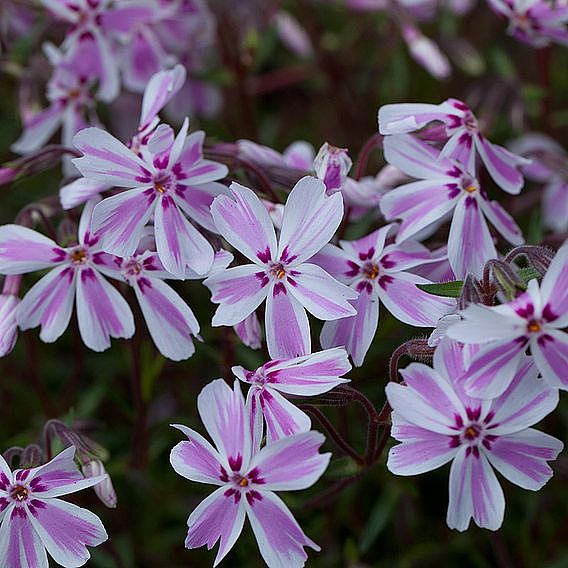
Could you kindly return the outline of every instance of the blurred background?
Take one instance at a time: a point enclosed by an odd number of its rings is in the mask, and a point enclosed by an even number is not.
[[[198,65],[190,66],[190,75],[203,89],[191,108],[170,108],[170,121],[189,113],[192,129],[204,128],[211,144],[248,138],[282,152],[294,140],[307,140],[317,149],[325,142],[348,149],[354,162],[366,141],[377,131],[377,110],[383,104],[397,102],[440,102],[451,96],[467,101],[481,119],[492,141],[503,145],[529,131],[544,132],[568,147],[568,52],[559,45],[536,50],[506,35],[506,23],[482,0],[443,0],[409,4],[370,1],[317,1],[221,0],[207,4],[214,20]],[[252,369],[264,362],[267,354],[244,347],[233,332],[209,326],[214,309],[207,290],[199,281],[174,284],[195,312],[202,326],[203,343],[197,343],[197,354],[182,364],[169,362],[157,353],[142,324],[131,342],[114,341],[111,350],[98,354],[86,350],[79,339],[75,323],[55,345],[41,344],[36,330],[21,334],[13,354],[0,360],[1,450],[38,441],[45,422],[52,417],[80,427],[105,450],[101,451],[118,495],[118,509],[105,509],[92,492],[83,492],[74,500],[101,515],[111,539],[93,551],[89,565],[98,568],[171,568],[213,565],[214,551],[184,549],[187,516],[210,489],[177,476],[169,465],[169,450],[182,438],[169,424],[182,423],[204,432],[196,410],[196,394],[212,379],[229,375],[233,363]],[[317,485],[307,491],[282,495],[308,536],[322,546],[322,553],[309,552],[309,567],[443,567],[568,568],[568,458],[565,452],[553,466],[556,474],[543,490],[533,495],[501,479],[507,500],[505,523],[496,534],[473,526],[464,535],[446,528],[448,467],[418,477],[396,478],[384,466],[386,453],[372,468],[363,471],[328,440],[325,447],[335,453],[330,468]],[[20,110],[45,105],[44,92],[50,69],[40,47],[47,40],[60,42],[63,31],[36,3],[2,0],[0,10],[3,49],[0,61],[0,163],[15,159],[9,148],[21,133]],[[376,337],[363,367],[350,372],[351,382],[379,408],[383,405],[389,355],[403,341],[422,333],[397,322],[383,309]],[[26,204],[56,194],[64,179],[58,164],[49,169],[0,188],[0,223],[9,223]],[[530,243],[553,242],[541,223],[539,186],[528,184],[520,198],[489,188],[514,214]],[[141,95],[125,91],[113,104],[97,106],[100,119],[113,134],[126,140],[135,127]],[[347,440],[362,453],[367,435],[366,414],[353,404],[341,409],[321,408]],[[243,535],[222,564],[228,567],[263,566],[250,527],[246,526]],[[420,64],[421,47],[413,43],[410,27],[437,44],[446,62],[430,70]],[[549,417],[542,430],[568,441],[568,403],[564,394],[558,411]],[[382,221],[372,212],[348,228],[348,238],[363,236]],[[380,150],[373,152],[366,173],[374,176],[384,163]],[[345,488],[332,496],[322,494],[339,480],[346,479]],[[142,398],[133,396],[133,381],[142,380]],[[194,56],[194,36],[188,38],[188,57]],[[315,347],[320,329],[315,321],[312,332]],[[25,279],[26,290],[37,278],[37,274]]]

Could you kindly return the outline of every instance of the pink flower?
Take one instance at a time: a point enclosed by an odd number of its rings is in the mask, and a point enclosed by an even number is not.
[[[352,166],[352,162],[347,149],[335,147],[325,142],[320,148],[314,160],[313,166],[316,176],[325,183],[328,195],[341,189]]]
[[[527,160],[510,152],[503,147],[492,144],[481,134],[477,119],[466,104],[456,99],[449,99],[439,105],[420,103],[388,104],[381,107],[378,116],[380,133],[387,135],[414,132],[434,122],[442,122],[445,135],[449,138],[441,151],[441,156],[454,159],[465,165],[468,171],[475,172],[476,156],[479,156],[493,179],[501,188],[510,193],[517,194],[521,191],[524,181],[518,166],[528,164]]]
[[[524,357],[525,350],[529,347],[536,365],[543,377],[555,388],[568,389],[568,334],[561,329],[568,327],[568,243],[565,243],[556,255],[540,285],[537,280],[530,280],[527,291],[510,302],[494,307],[473,304],[461,313],[464,320],[451,326],[446,333],[449,337],[467,344],[477,344],[482,346],[471,362],[465,377],[465,387],[469,395],[484,398],[496,398],[507,388]]]
[[[322,347],[344,346],[357,366],[361,366],[377,329],[379,317],[379,299],[396,318],[405,323],[420,327],[434,327],[440,317],[450,312],[456,304],[453,300],[434,296],[419,289],[415,284],[424,284],[430,281],[406,271],[417,266],[434,260],[427,249],[418,243],[407,241],[399,245],[385,245],[386,236],[395,226],[387,225],[356,241],[340,241],[341,248],[329,244],[314,258],[314,262],[340,281],[350,286],[358,296],[350,302],[356,312],[355,316],[325,323],[320,338]]]
[[[434,369],[423,364],[413,363],[401,372],[406,386],[390,383],[386,387],[387,398],[393,409],[392,420],[392,436],[402,443],[393,447],[389,454],[387,466],[393,474],[409,476],[431,471],[451,461],[447,525],[462,532],[467,529],[472,517],[476,525],[496,531],[503,522],[505,504],[503,492],[492,467],[496,469],[509,481],[525,489],[537,491],[551,478],[553,472],[546,462],[555,459],[563,447],[562,442],[531,427],[554,409],[558,403],[558,392],[537,379],[537,371],[529,358],[525,357],[508,388],[497,398],[491,401],[474,400],[465,394],[462,380],[455,379],[464,372],[464,354],[458,343],[443,340],[434,353]]]
[[[170,462],[177,473],[193,481],[220,486],[190,514],[187,522],[189,529],[185,544],[190,549],[206,545],[210,549],[220,540],[214,566],[218,564],[234,545],[243,528],[245,517],[249,519],[263,558],[269,567],[285,566],[292,568],[304,566],[307,556],[304,547],[308,546],[319,551],[319,547],[305,535],[286,506],[274,492],[308,488],[316,482],[326,469],[331,455],[317,453],[324,440],[323,434],[312,431],[291,436],[260,448],[260,436],[253,425],[237,380],[233,390],[220,378],[206,386],[198,397],[198,410],[204,425],[214,443],[215,448],[196,431],[181,425],[173,425],[188,436],[188,441],[179,442],[171,451]]]
[[[297,358],[269,361],[254,371],[249,371],[239,366],[232,368],[233,372],[238,379],[251,385],[247,396],[247,404],[251,409],[253,422],[257,420],[256,413],[263,414],[267,427],[267,443],[295,434],[310,430],[311,424],[310,417],[286,399],[281,393],[302,396],[312,396],[324,393],[338,385],[349,381],[340,377],[351,370],[345,348],[335,348]]]
[[[104,482],[106,476],[85,478],[80,474],[74,461],[75,447],[69,447],[45,465],[31,469],[18,469],[13,473],[0,455],[0,509],[2,517],[0,528],[0,565],[7,568],[23,567],[48,568],[47,551],[56,563],[67,568],[83,566],[91,556],[86,546],[97,546],[108,539],[107,534],[99,518],[89,511],[57,498]]]
[[[278,241],[268,212],[258,197],[249,189],[236,183],[231,184],[232,197],[219,195],[213,202],[211,210],[217,228],[223,237],[254,263],[226,269],[207,278],[203,283],[212,291],[212,301],[220,304],[212,320],[212,326],[234,325],[244,320],[266,300],[265,325],[269,354],[274,358],[296,357],[310,352],[310,328],[306,310],[319,319],[331,320],[354,315],[355,311],[347,301],[356,297],[354,292],[338,282],[318,266],[308,262],[331,238],[341,221],[343,209],[341,194],[326,196],[324,183],[314,178],[304,177],[298,182],[289,195],[284,210],[282,227]]]
[[[409,24],[405,24],[402,28],[401,32],[411,54],[414,59],[418,63],[436,79],[447,79],[451,74],[451,67],[447,57],[440,49],[436,43],[426,36],[417,28],[413,25]]]
[[[155,236],[158,255],[165,268],[175,276],[182,277],[188,267],[199,274],[207,273],[213,263],[213,250],[209,242],[189,221],[186,215],[207,229],[214,230],[209,207],[214,197],[226,191],[226,187],[215,181],[227,175],[227,166],[203,159],[202,147],[205,135],[202,131],[187,135],[188,123],[187,118],[176,138],[170,126],[163,124],[154,130],[145,146],[139,148],[136,154],[107,132],[98,128],[85,129],[75,136],[74,143],[85,155],[72,161],[85,178],[129,189],[104,200],[96,206],[93,215],[93,229],[100,238],[100,246],[106,251],[122,257],[132,256],[142,236],[142,232],[153,214]]]
[[[452,212],[452,219],[448,242],[448,256],[451,267],[457,278],[465,278],[469,272],[480,278],[486,261],[498,256],[485,219],[489,219],[502,236],[512,244],[519,245],[524,242],[521,231],[513,219],[498,202],[490,200],[473,172],[460,163],[440,155],[435,148],[409,135],[395,135],[384,138],[385,159],[392,165],[421,180],[396,188],[384,195],[380,202],[380,209],[388,220],[401,219],[402,223],[396,237],[398,243],[412,236]]]
[[[110,347],[110,338],[130,338],[134,333],[134,320],[129,306],[116,289],[103,276],[113,265],[113,259],[101,250],[97,237],[92,235],[89,228],[93,204],[92,201],[85,209],[81,218],[77,246],[61,247],[50,239],[28,228],[16,225],[7,225],[0,227],[0,274],[23,274],[40,270],[52,269],[28,291],[18,308],[16,316],[19,327],[24,330],[41,325],[40,339],[49,343],[56,341],[67,328],[75,303],[81,337],[86,345],[94,351],[102,351]]]
[[[564,45],[568,45],[568,30],[566,26],[568,19],[568,7],[563,3],[552,2],[545,0],[488,0],[490,6],[495,12],[509,19],[508,33],[520,41],[538,48],[547,46],[554,42]]]

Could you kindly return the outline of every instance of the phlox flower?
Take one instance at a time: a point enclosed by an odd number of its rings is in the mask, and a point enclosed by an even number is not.
[[[452,219],[447,248],[449,263],[456,277],[463,278],[470,272],[480,278],[486,261],[498,256],[486,221],[486,217],[505,239],[515,246],[524,243],[521,231],[513,219],[497,201],[490,201],[473,172],[460,163],[440,155],[435,148],[409,135],[389,135],[384,141],[384,154],[387,161],[407,174],[420,180],[395,188],[381,198],[380,207],[387,220],[401,219],[402,223],[396,237],[397,243],[414,236],[420,231],[451,213]]]
[[[114,286],[102,276],[113,266],[113,258],[101,250],[97,236],[92,234],[89,227],[94,203],[90,202],[85,208],[80,221],[77,246],[61,247],[50,239],[31,229],[17,225],[5,225],[0,227],[0,274],[14,275],[50,269],[26,294],[17,309],[16,316],[19,327],[23,330],[41,326],[40,339],[49,343],[56,341],[67,328],[75,303],[80,334],[86,346],[95,351],[102,351],[110,347],[110,338],[130,338],[134,333],[134,321],[132,313],[127,303]]]
[[[66,54],[67,63],[74,68],[79,75],[95,75],[99,81],[98,96],[102,101],[111,101],[119,94],[120,83],[118,59],[116,55],[116,40],[127,37],[134,27],[144,22],[152,21],[154,17],[154,8],[151,1],[137,0],[117,3],[110,0],[41,0],[42,4],[59,20],[66,22],[69,26],[66,37],[61,47]]]
[[[175,276],[184,276],[187,266],[199,274],[207,273],[213,263],[213,249],[209,242],[188,219],[186,215],[207,229],[215,230],[209,210],[213,197],[226,192],[225,186],[215,181],[227,175],[226,166],[203,158],[202,147],[205,135],[202,130],[189,135],[187,118],[175,138],[172,127],[162,124],[153,131],[147,143],[135,153],[106,131],[98,128],[89,128],[77,133],[73,143],[85,156],[72,160],[76,167],[87,179],[129,189],[102,201],[95,207],[93,214],[93,230],[99,235],[101,248],[120,257],[132,256],[141,240],[143,230],[153,214],[157,253],[164,267]]]
[[[488,0],[489,5],[497,13],[509,19],[508,33],[520,41],[538,48],[544,47],[554,42],[568,46],[568,30],[566,26],[568,19],[568,7],[565,3],[546,0]]]
[[[420,327],[434,327],[439,318],[451,311],[456,306],[453,300],[432,295],[421,290],[415,285],[430,283],[426,278],[412,274],[408,270],[433,260],[428,250],[417,242],[407,241],[399,245],[392,244],[386,245],[386,237],[395,226],[387,225],[356,241],[341,241],[339,247],[328,243],[314,258],[314,262],[340,281],[352,288],[357,296],[350,301],[357,315],[336,321],[329,321],[324,324],[320,338],[322,347],[345,346],[357,367],[362,364],[377,329],[379,317],[379,301],[401,322]]]
[[[254,263],[234,267],[218,272],[207,278],[203,283],[212,291],[212,301],[219,304],[212,321],[213,326],[234,325],[244,320],[266,300],[265,317],[265,332],[270,356],[274,358],[287,358],[301,356],[310,352],[310,328],[306,310],[319,319],[330,320],[355,315],[355,309],[346,301],[357,297],[354,292],[333,278],[319,266],[308,262],[331,238],[340,224],[343,211],[341,194],[326,196],[324,183],[312,177],[304,177],[298,182],[289,195],[284,208],[282,228],[278,240],[267,210],[253,191],[236,183],[230,185],[232,196],[219,196],[212,203],[211,212],[219,234]]]
[[[137,154],[143,146],[147,145],[151,135],[159,123],[158,114],[180,89],[186,79],[186,73],[184,67],[177,64],[173,69],[156,73],[148,82],[143,97],[138,129],[127,145]],[[64,209],[71,209],[86,202],[113,187],[107,183],[82,177],[61,187],[60,192],[60,201]]]
[[[48,553],[58,565],[68,568],[83,566],[91,558],[87,546],[97,546],[108,539],[107,534],[99,518],[89,511],[58,498],[105,482],[107,475],[85,478],[81,475],[74,461],[75,447],[69,447],[46,464],[32,469],[19,469],[12,472],[0,454],[0,565],[4,568],[48,568]]]
[[[564,148],[553,139],[543,134],[535,133],[528,133],[510,145],[511,150],[532,160],[530,164],[522,168],[528,178],[545,184],[542,199],[542,213],[544,225],[548,228],[558,233],[568,232],[568,175],[566,171],[566,163],[568,159],[568,154]]]
[[[252,418],[256,423],[258,413],[263,414],[267,427],[267,442],[270,443],[281,438],[310,430],[311,422],[309,416],[286,399],[283,394],[302,396],[314,396],[328,391],[338,385],[350,381],[341,377],[351,370],[346,351],[341,347],[291,359],[272,360],[253,371],[249,371],[240,366],[233,367],[232,371],[238,379],[250,385],[247,397],[247,406],[251,408]]]
[[[463,380],[457,378],[463,375],[465,354],[463,349],[455,342],[443,340],[435,351],[433,369],[423,364],[415,363],[400,371],[406,385],[389,383],[386,388],[387,397],[392,409],[392,436],[401,443],[390,450],[387,467],[393,474],[409,476],[427,472],[451,462],[449,481],[449,499],[447,525],[462,532],[467,529],[472,517],[476,525],[496,531],[503,522],[505,503],[503,492],[493,468],[511,482],[525,489],[537,491],[550,479],[553,473],[547,462],[555,459],[563,447],[562,442],[531,427],[552,411],[558,405],[558,392],[537,378],[538,372],[530,358],[524,357],[509,387],[498,397],[490,402],[471,398],[465,393]]]
[[[442,131],[448,139],[441,151],[441,157],[451,158],[465,165],[468,172],[476,172],[476,156],[479,156],[493,180],[504,190],[517,195],[522,189],[524,182],[519,166],[527,164],[527,160],[510,152],[504,148],[488,141],[481,132],[477,118],[466,104],[456,99],[449,99],[438,105],[422,103],[408,103],[383,105],[379,110],[378,117],[380,133],[385,135],[409,133],[419,130],[433,122],[443,123]]]
[[[315,175],[325,183],[328,195],[341,189],[352,166],[352,162],[347,149],[333,146],[325,142],[320,148],[314,160],[313,165]]]
[[[537,367],[545,380],[554,388],[568,389],[568,333],[561,330],[568,327],[568,243],[565,243],[557,253],[540,284],[536,279],[530,281],[527,290],[512,301],[498,306],[491,307],[474,304],[462,311],[463,320],[451,326],[447,331],[448,336],[463,343],[480,345],[481,349],[472,360],[466,374],[464,386],[470,396],[493,398],[499,395],[506,389],[524,357],[525,350],[529,347]]]
[[[173,447],[170,458],[171,464],[177,473],[193,481],[219,486],[216,490],[198,505],[188,518],[188,532],[185,544],[190,549],[207,545],[209,550],[220,540],[214,566],[218,564],[234,545],[243,528],[245,517],[249,519],[262,556],[269,567],[292,568],[304,566],[307,557],[304,546],[320,551],[319,547],[306,536],[284,503],[274,492],[304,489],[314,484],[325,471],[331,455],[317,453],[324,440],[323,434],[312,431],[290,436],[260,448],[260,438],[253,423],[237,380],[233,390],[220,378],[208,384],[198,396],[198,408],[201,419],[216,448],[197,432],[182,425],[173,425],[189,438]]]

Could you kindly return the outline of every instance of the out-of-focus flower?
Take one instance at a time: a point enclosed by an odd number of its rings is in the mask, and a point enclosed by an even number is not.
[[[95,493],[102,503],[109,508],[117,508],[117,496],[110,477],[106,471],[103,463],[98,459],[93,459],[81,465],[82,467],[82,473],[87,478],[102,478],[103,480],[93,487]]]
[[[538,48],[546,46],[554,42],[568,46],[568,30],[566,26],[568,19],[568,6],[562,2],[554,2],[547,0],[488,0],[489,5],[497,13],[509,19],[508,33],[520,41]]]
[[[4,185],[10,183],[16,179],[18,173],[17,169],[10,167],[0,167],[0,185]]]
[[[254,263],[226,269],[207,278],[203,283],[212,291],[212,301],[219,304],[212,321],[213,326],[234,325],[244,320],[266,299],[265,320],[266,338],[270,355],[274,358],[289,358],[310,353],[310,327],[306,310],[319,319],[332,320],[352,315],[356,312],[347,300],[355,298],[357,294],[333,278],[318,266],[308,262],[331,238],[340,224],[343,212],[341,194],[326,196],[324,183],[312,177],[303,177],[289,194],[284,210],[282,227],[278,242],[272,222],[265,207],[253,191],[236,183],[231,184],[232,197],[220,195],[213,203],[211,210],[219,234]]]
[[[274,15],[273,20],[278,34],[281,40],[293,53],[302,58],[309,58],[313,56],[314,51],[312,43],[308,34],[304,28],[300,24],[297,19],[288,12],[281,10]]]
[[[416,285],[431,282],[406,270],[431,261],[430,252],[417,242],[407,241],[398,245],[385,245],[385,239],[394,226],[387,225],[356,241],[340,241],[341,248],[328,243],[312,260],[341,282],[350,286],[358,296],[350,302],[356,312],[355,316],[325,323],[320,338],[322,347],[344,346],[357,366],[361,366],[377,329],[379,317],[379,299],[396,318],[405,323],[420,327],[434,327],[439,319],[455,307],[455,301],[429,294],[419,289]]]
[[[565,149],[552,139],[544,134],[534,133],[529,133],[509,145],[512,151],[531,159],[531,163],[523,168],[526,176],[535,181],[545,183],[544,193],[542,198],[543,212],[543,219],[545,226],[558,233],[568,232],[568,154]]]
[[[422,103],[408,103],[384,105],[379,110],[378,118],[380,133],[386,135],[408,133],[416,131],[435,121],[443,122],[445,135],[449,138],[441,151],[441,156],[454,159],[464,164],[469,171],[475,172],[476,156],[480,157],[492,178],[503,190],[515,194],[520,192],[524,183],[524,178],[518,167],[528,164],[528,160],[512,153],[500,146],[491,143],[481,134],[477,119],[466,104],[456,99],[449,99],[439,105]]]
[[[555,256],[540,285],[537,280],[530,280],[527,291],[508,303],[493,307],[472,304],[462,312],[464,320],[451,326],[447,332],[448,336],[464,343],[482,346],[467,369],[464,385],[469,395],[488,399],[497,397],[507,388],[524,357],[525,350],[529,347],[536,365],[543,377],[555,388],[568,390],[568,333],[560,331],[568,326],[568,243],[565,243]]]
[[[72,161],[87,179],[129,189],[105,199],[96,206],[93,213],[93,229],[100,239],[100,245],[104,250],[122,257],[132,256],[139,244],[143,230],[153,214],[155,236],[158,255],[166,270],[181,278],[188,267],[200,274],[208,273],[213,261],[213,250],[209,242],[189,221],[185,214],[208,230],[216,230],[208,210],[215,196],[226,193],[226,187],[215,181],[227,175],[226,165],[204,159],[202,148],[205,134],[202,130],[188,135],[188,120],[186,119],[176,138],[171,127],[162,124],[153,131],[146,145],[136,154],[107,132],[97,128],[85,129],[75,136],[74,144],[85,156]]]
[[[349,380],[340,377],[351,370],[346,351],[342,346],[298,358],[270,361],[253,371],[249,371],[239,366],[233,367],[232,371],[238,379],[251,385],[247,396],[247,404],[251,409],[253,424],[258,420],[257,413],[263,414],[267,429],[267,443],[292,435],[311,430],[311,421],[309,416],[286,399],[281,393],[302,396],[313,396],[324,393]]]
[[[513,245],[521,245],[524,241],[521,231],[513,219],[497,201],[490,201],[473,172],[465,166],[440,154],[435,148],[409,135],[387,136],[384,141],[385,160],[407,174],[421,180],[398,187],[384,195],[380,202],[380,207],[387,220],[401,219],[402,223],[396,237],[396,242],[402,242],[452,212],[452,220],[447,246],[449,263],[456,277],[464,279],[470,272],[480,277],[486,262],[498,256],[486,222],[486,217],[505,239]]]
[[[7,225],[0,227],[0,274],[16,275],[47,269],[52,269],[28,291],[17,309],[17,322],[22,331],[41,325],[40,339],[49,343],[56,341],[67,328],[75,303],[81,337],[86,345],[94,351],[102,351],[110,347],[110,338],[130,338],[134,333],[134,319],[128,304],[116,289],[102,275],[114,267],[113,258],[102,251],[97,236],[90,231],[90,222],[94,203],[90,202],[85,208],[81,218],[77,246],[61,247],[53,241],[31,229],[16,225]]]
[[[243,528],[245,517],[249,519],[263,558],[269,567],[285,566],[292,568],[304,566],[307,556],[303,548],[307,546],[319,552],[319,547],[305,535],[286,506],[273,492],[304,489],[314,484],[326,469],[331,455],[317,452],[325,439],[322,434],[312,431],[287,437],[261,448],[259,433],[253,425],[237,380],[233,390],[220,378],[206,386],[198,397],[198,408],[201,419],[214,443],[215,448],[202,436],[186,426],[174,425],[189,438],[172,448],[170,461],[176,472],[189,480],[219,486],[215,491],[198,505],[188,518],[188,534],[184,545],[191,549],[206,545],[210,549],[220,540],[214,566],[218,564],[234,545]]]
[[[390,383],[386,387],[387,398],[393,410],[392,436],[401,443],[390,450],[387,466],[393,474],[409,476],[433,470],[451,461],[447,525],[462,532],[467,529],[472,517],[476,525],[496,531],[502,524],[505,506],[504,494],[492,468],[496,469],[509,481],[525,489],[537,491],[552,477],[553,471],[546,462],[555,459],[563,447],[562,442],[531,427],[554,409],[558,403],[558,392],[537,379],[537,371],[529,358],[525,357],[507,389],[497,398],[489,402],[471,398],[465,394],[463,382],[459,377],[464,373],[464,352],[457,343],[443,340],[435,351],[433,369],[423,364],[413,363],[401,372],[406,386]]]
[[[69,447],[45,465],[31,469],[17,469],[13,473],[0,455],[0,509],[2,516],[0,531],[3,536],[0,542],[0,565],[4,567],[21,567],[48,568],[47,551],[57,564],[69,568],[83,566],[91,558],[87,546],[97,546],[107,540],[108,536],[98,516],[87,510],[57,498],[105,482],[106,476],[83,478],[74,461],[75,447]]]
[[[313,166],[316,176],[324,182],[327,190],[328,195],[341,189],[352,166],[352,162],[347,149],[335,147],[325,142],[319,150],[314,160]]]
[[[434,77],[438,79],[447,79],[451,74],[451,67],[448,59],[435,42],[427,37],[414,26],[408,24],[403,26],[402,31],[402,35],[413,58],[418,63]]]

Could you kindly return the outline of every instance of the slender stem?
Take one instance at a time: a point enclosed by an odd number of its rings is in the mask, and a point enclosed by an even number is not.
[[[383,137],[379,133],[375,133],[367,140],[359,152],[354,178],[358,182],[364,174],[368,163],[371,152],[382,144]]]
[[[132,462],[133,467],[140,469],[144,469],[148,460],[147,409],[143,396],[142,387],[142,381],[140,361],[140,347],[139,340],[135,335],[128,343],[130,349],[131,359],[131,370],[130,377],[135,416],[134,423],[134,440]]]
[[[324,506],[334,497],[361,477],[361,473],[356,475],[342,479],[338,481],[330,487],[315,496],[306,502],[304,506],[307,510]]]
[[[240,158],[236,158],[236,160],[241,167],[253,173],[256,177],[262,191],[273,200],[274,203],[282,203],[281,199],[272,186],[269,179],[259,167],[255,164],[247,160]]]
[[[320,423],[339,448],[343,451],[359,464],[363,464],[364,460],[359,455],[345,440],[334,427],[332,423],[327,418],[319,409],[309,404],[299,405],[300,409],[316,418]]]

